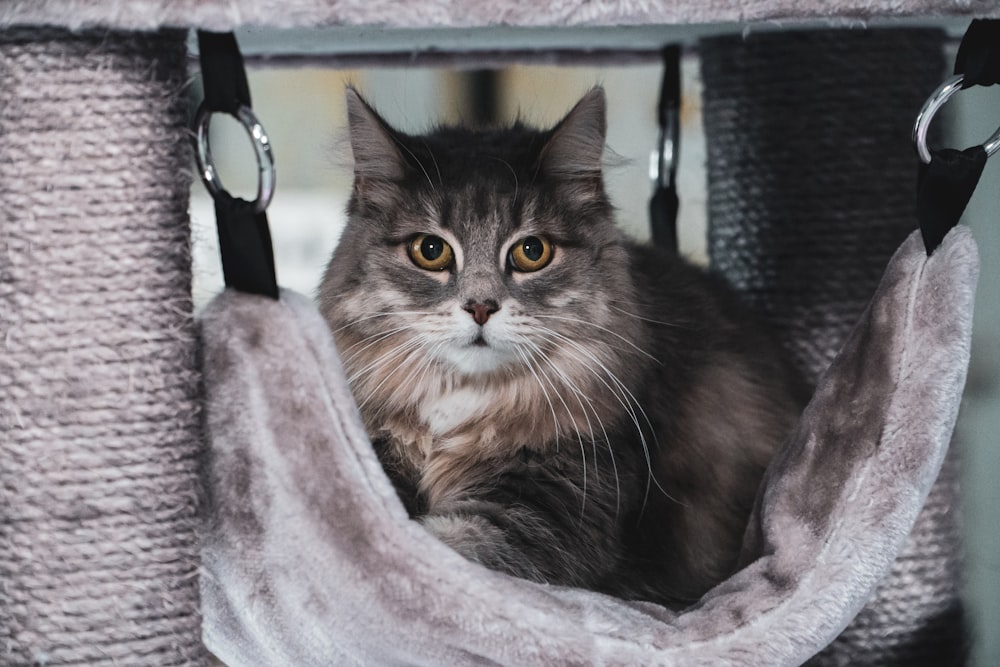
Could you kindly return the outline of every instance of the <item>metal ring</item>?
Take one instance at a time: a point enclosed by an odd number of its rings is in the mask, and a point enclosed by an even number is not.
[[[256,198],[253,203],[255,212],[260,214],[266,210],[274,194],[276,179],[274,160],[269,139],[262,125],[249,107],[241,105],[234,116],[246,131],[252,142],[255,152],[258,169],[258,185]],[[197,166],[203,182],[213,198],[227,192],[221,181],[213,161],[208,137],[209,123],[214,112],[206,108],[204,104],[198,110],[195,120]]]
[[[932,119],[938,110],[956,93],[960,90],[964,79],[962,75],[956,75],[940,85],[926,101],[917,116],[912,135],[916,149],[921,160],[926,164],[931,162],[931,155],[927,145],[927,133]],[[982,145],[988,157],[1000,150],[1000,127]]]

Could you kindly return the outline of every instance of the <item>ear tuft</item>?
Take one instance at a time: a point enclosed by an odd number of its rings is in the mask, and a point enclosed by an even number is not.
[[[606,133],[606,100],[603,88],[599,87],[591,88],[553,130],[552,135],[542,150],[541,157],[541,165],[546,172],[558,176],[584,176],[593,177],[601,173]]]
[[[405,161],[398,147],[396,133],[361,96],[354,87],[348,86],[345,93],[350,142],[354,160],[354,171],[356,176],[368,179],[385,180],[399,180],[405,176]]]

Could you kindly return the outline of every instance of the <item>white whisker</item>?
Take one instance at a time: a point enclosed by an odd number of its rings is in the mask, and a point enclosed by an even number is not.
[[[609,307],[623,314],[641,321],[653,324],[669,327],[683,329],[689,328],[679,324],[644,317],[631,312],[609,303]]]
[[[536,359],[530,347],[526,348],[519,344],[516,349],[521,355],[532,374],[538,379],[540,374],[550,386],[572,422],[573,431],[577,438],[581,451],[583,468],[582,493],[580,515],[581,521],[585,511],[587,496],[587,474],[586,451],[579,427],[573,414],[559,390],[542,367],[534,368],[531,363]],[[557,426],[557,437],[558,435],[558,423]],[[545,390],[542,385],[543,393]]]
[[[430,316],[437,315],[436,311],[383,311],[372,313],[366,316],[353,319],[352,321],[337,328],[332,330],[335,334],[345,329],[359,325],[360,323],[383,317],[388,317],[397,316],[401,317]]]
[[[648,497],[650,483],[655,485],[666,497],[676,502],[681,503],[665,490],[653,474],[651,452],[640,422],[640,415],[649,427],[655,446],[659,448],[655,431],[647,414],[632,392],[628,388],[611,370],[590,351],[575,341],[553,330],[539,326],[538,332],[561,341],[592,362],[601,370],[614,385],[614,387],[596,370],[588,365],[584,364],[597,380],[603,384],[622,407],[630,418],[638,433],[646,461],[648,474],[646,496]],[[580,357],[563,347],[563,353],[582,361]]]
[[[382,380],[378,385],[371,390],[366,400],[370,399],[372,395],[376,393],[381,386],[407,362],[412,354],[421,347],[422,341],[418,338],[412,338],[384,353],[363,367],[354,371],[348,378],[348,382],[353,386],[357,380],[363,376],[370,374],[373,369],[387,365],[391,362],[395,362],[402,355],[403,360],[394,364],[393,368]]]
[[[514,198],[513,196],[514,201],[517,201],[519,189],[518,177],[516,172],[509,162],[501,158],[493,156],[489,156],[493,159],[505,165],[509,169],[513,176],[514,180],[515,187]]]
[[[431,159],[436,171],[439,180],[439,184],[442,188],[444,185],[441,171],[437,161],[433,153],[429,147],[426,141],[423,141],[424,148],[426,149]]]
[[[411,383],[415,386],[427,386],[424,382],[427,376],[431,371],[434,366],[436,353],[446,343],[442,341],[438,341],[427,349],[424,358],[417,363],[413,365],[408,374],[401,382],[401,384],[409,384]]]
[[[396,144],[410,155],[420,168],[424,175],[432,191],[434,190],[434,185],[427,170],[413,151],[398,139],[395,139]]]
[[[343,363],[347,366],[351,365],[355,360],[371,348],[388,339],[402,332],[416,329],[416,327],[408,326],[404,326],[374,334],[358,341],[352,344],[340,352]]]
[[[515,349],[524,362],[526,367],[535,379],[542,391],[551,413],[553,420],[553,424],[555,431],[555,437],[557,441],[560,435],[560,430],[558,418],[553,404],[544,385],[534,370],[530,361],[520,346]]]
[[[552,319],[573,322],[590,326],[609,334],[621,340],[638,352],[658,364],[662,365],[661,361],[641,348],[636,345],[625,337],[603,326],[582,319],[563,316],[547,315],[537,314],[534,316],[542,319]]]
[[[527,343],[556,375],[563,386],[570,390],[576,400],[587,423],[587,430],[594,453],[594,465],[595,479],[599,479],[600,468],[598,459],[596,434],[587,409],[593,414],[603,436],[603,441],[607,447],[611,460],[614,477],[616,493],[616,518],[620,516],[621,498],[620,478],[610,438],[599,413],[592,401],[566,372],[553,362],[547,353],[535,343]],[[583,450],[583,443],[578,430],[577,431],[579,440]],[[584,462],[584,469],[586,472],[586,466]]]

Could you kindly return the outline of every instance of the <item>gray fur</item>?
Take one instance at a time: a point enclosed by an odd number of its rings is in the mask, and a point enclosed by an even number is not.
[[[669,605],[688,605],[731,572],[764,467],[799,415],[806,393],[781,351],[720,280],[673,257],[630,242],[616,228],[600,175],[606,123],[604,91],[594,88],[552,130],[521,126],[480,131],[445,127],[419,137],[395,132],[353,91],[348,91],[348,114],[356,167],[349,222],[320,287],[320,307],[331,326],[370,437],[412,516],[464,556],[502,571],[542,582],[572,585]],[[444,271],[425,271],[406,255],[409,241],[421,233],[435,233],[454,246],[455,265]],[[512,269],[506,254],[519,237],[542,237],[552,240],[552,263],[526,274]],[[495,313],[475,327],[469,304],[490,304]]]

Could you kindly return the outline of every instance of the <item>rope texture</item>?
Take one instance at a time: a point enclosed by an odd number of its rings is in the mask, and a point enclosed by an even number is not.
[[[923,101],[945,76],[942,32],[928,29],[816,30],[706,39],[701,44],[709,187],[709,258],[782,335],[793,358],[813,382],[833,358],[871,296],[891,255],[916,225],[915,202],[916,159],[909,140],[911,124]],[[944,665],[961,663],[963,650],[958,522],[957,463],[950,455],[906,547],[872,601],[837,641],[810,664],[818,665]]]
[[[0,665],[158,665],[205,664],[198,605],[197,460],[201,448],[187,205],[191,173],[186,121],[186,42],[182,31],[145,34],[13,29],[0,34]]]

